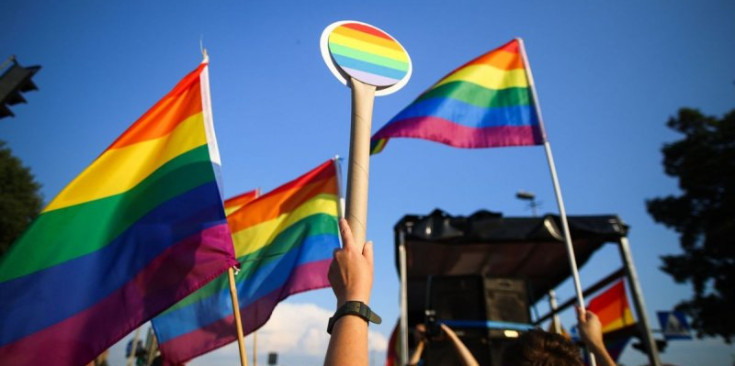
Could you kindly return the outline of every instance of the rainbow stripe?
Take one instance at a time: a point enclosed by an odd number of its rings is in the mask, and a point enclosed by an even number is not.
[[[228,199],[224,202],[225,214],[228,216],[259,196],[260,192],[259,188],[239,195]]]
[[[469,62],[450,73],[422,94],[371,137],[371,154],[381,153],[390,138],[403,137],[426,139],[461,148],[476,148],[533,145],[543,144],[545,139],[533,104],[532,91],[518,40],[514,40]]]
[[[327,273],[334,249],[339,247],[337,219],[338,215],[338,189],[335,163],[328,161],[304,175],[250,202],[227,217],[241,268],[235,279],[244,330],[246,334],[258,329],[268,320],[277,303],[292,294],[328,286]],[[186,298],[152,321],[165,361],[176,365],[236,340],[234,319],[227,276],[221,276],[200,290]]]
[[[219,161],[208,107],[208,66],[204,62],[129,128],[51,202],[0,262],[0,360],[7,365],[45,364],[52,358],[55,365],[78,365],[85,364],[137,327],[218,275],[235,263],[229,230],[223,210],[215,169]]]
[[[410,67],[409,57],[403,47],[387,33],[366,24],[354,22],[348,22],[338,26],[329,34],[328,47],[334,62],[348,75],[358,80],[374,86],[388,86],[396,84],[408,74]]]
[[[625,291],[624,281],[621,279],[604,292],[591,300],[587,309],[591,311],[597,315],[601,323],[603,334],[635,323],[630,309]]]

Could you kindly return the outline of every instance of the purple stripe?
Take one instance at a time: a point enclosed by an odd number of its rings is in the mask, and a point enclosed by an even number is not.
[[[464,126],[441,118],[431,117],[418,117],[395,122],[385,126],[373,136],[372,140],[400,137],[425,139],[460,148],[478,148],[512,146],[541,145],[543,140],[539,126],[506,126],[475,128]]]
[[[46,364],[51,357],[54,364],[76,366],[85,364],[146,321],[216,277],[229,267],[236,264],[229,229],[225,223],[202,231],[168,248],[152,261],[129,282],[93,306],[63,321],[0,348],[0,360],[7,365],[31,365]]]
[[[282,287],[271,292],[241,309],[244,333],[248,334],[258,329],[267,322],[277,304],[291,295],[310,290],[328,287],[327,272],[332,259],[328,259],[305,264],[294,269],[288,282]],[[177,364],[185,362],[195,357],[223,346],[236,340],[236,334],[233,314],[202,328],[173,339],[160,345],[160,349],[166,364]]]
[[[396,84],[400,80],[371,73],[347,67],[341,67],[347,74],[362,82],[372,85],[377,86],[388,86]]]

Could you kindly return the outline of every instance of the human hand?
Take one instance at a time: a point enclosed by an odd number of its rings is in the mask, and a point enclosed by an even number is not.
[[[369,303],[373,279],[373,246],[372,242],[367,242],[363,246],[355,243],[350,227],[345,219],[340,219],[339,225],[343,243],[343,248],[334,250],[334,257],[329,269],[328,278],[337,299],[337,308],[341,306],[347,301],[360,301],[366,304]]]
[[[602,327],[598,317],[592,312],[576,306],[575,309],[577,313],[578,325],[579,332],[582,339],[587,346],[591,348],[604,349],[604,346],[602,334]]]

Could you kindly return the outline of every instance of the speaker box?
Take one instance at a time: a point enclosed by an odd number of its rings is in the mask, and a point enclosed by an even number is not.
[[[432,276],[427,283],[427,291],[426,310],[433,311],[438,320],[465,320],[482,322],[489,321],[521,323],[530,323],[526,281],[519,279],[473,276]],[[461,336],[476,336],[505,337],[502,330],[490,330],[479,328],[459,328],[454,330]]]
[[[500,278],[477,276],[433,276],[427,281],[426,298],[426,310],[433,313],[438,321],[465,320],[482,322],[489,321],[524,323],[530,323],[530,313],[528,303],[526,282],[520,279]],[[503,330],[480,327],[451,327],[481,365],[500,366],[502,350],[508,342],[512,342],[515,338],[508,338]],[[428,345],[424,355],[425,365],[456,365],[461,363],[453,346],[449,340],[433,339]]]

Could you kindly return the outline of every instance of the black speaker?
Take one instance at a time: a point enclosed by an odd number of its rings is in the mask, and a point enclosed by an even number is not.
[[[487,320],[501,322],[506,322],[527,324],[530,323],[530,310],[528,304],[527,285],[525,281],[520,279],[500,278],[484,278],[485,301],[487,306]],[[490,336],[494,338],[498,338],[506,336],[502,330],[494,329],[490,329]]]
[[[473,276],[433,276],[427,281],[426,302],[426,310],[430,312],[440,321],[469,321],[479,323],[490,322],[504,322],[528,324],[530,320],[530,310],[528,304],[527,285],[525,281],[520,279]],[[478,326],[472,327],[457,326],[455,330],[459,336],[472,336],[479,337],[486,335],[495,338],[507,337],[502,329],[487,329]]]

